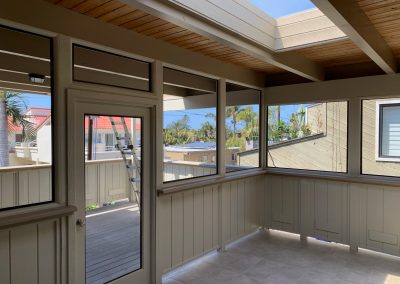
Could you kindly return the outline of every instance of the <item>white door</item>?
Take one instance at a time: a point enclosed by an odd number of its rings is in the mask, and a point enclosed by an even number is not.
[[[118,96],[114,96],[112,101],[102,101],[88,93],[88,96],[82,95],[69,100],[69,125],[68,129],[69,169],[69,201],[78,208],[74,221],[75,225],[73,259],[70,263],[74,272],[72,283],[134,283],[143,284],[150,283],[150,239],[150,180],[149,176],[150,164],[150,109],[129,104],[124,96],[123,101],[118,102]],[[98,144],[96,133],[113,134],[116,139],[115,151],[107,151]]]

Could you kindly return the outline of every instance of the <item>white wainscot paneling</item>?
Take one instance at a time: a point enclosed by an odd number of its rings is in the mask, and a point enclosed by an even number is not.
[[[340,182],[322,180],[300,179],[300,205],[301,209],[300,224],[300,231],[302,235],[316,237],[324,240],[338,242],[346,244],[349,242],[348,223],[348,206],[348,184]]]
[[[267,175],[266,180],[264,210],[265,226],[270,228],[297,233],[307,236],[349,245],[355,248],[359,247],[400,256],[400,188],[393,186],[370,185],[358,183],[351,183],[309,178],[292,177],[276,175]]]
[[[350,241],[352,245],[400,256],[400,188],[386,186],[355,184],[351,184],[350,189]]]
[[[219,197],[218,186],[211,186],[203,188],[181,192],[165,196],[158,197],[157,202],[157,251],[158,255],[157,260],[157,265],[160,274],[177,267],[188,261],[204,254],[218,247]]]
[[[252,232],[262,225],[264,200],[264,176],[248,178],[219,185],[215,185],[158,197],[157,202],[157,267],[159,275],[220,247],[233,240]]]
[[[266,227],[295,233],[299,233],[299,180],[295,178],[276,176],[268,176],[266,179],[266,196],[265,201]]]
[[[60,235],[59,231],[60,227],[60,219],[55,219],[1,230],[0,235],[0,275],[1,283],[8,284],[49,284],[60,283],[61,277],[60,268],[61,258]]]
[[[6,171],[0,172],[0,208],[4,208],[37,203],[51,200],[51,166],[32,166],[27,168],[16,169],[12,171]]]

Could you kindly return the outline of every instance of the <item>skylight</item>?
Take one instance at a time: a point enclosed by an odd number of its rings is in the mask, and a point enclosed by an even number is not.
[[[316,7],[311,1],[307,0],[278,0],[280,1],[274,0],[249,0],[249,2],[272,17],[276,19],[281,17],[290,15],[296,13],[302,12]]]
[[[273,51],[281,51],[294,49],[317,44],[328,41],[345,38],[345,34],[309,0],[227,0],[223,1],[172,0],[167,0],[170,2],[204,18],[225,29],[228,29],[233,32]],[[194,28],[200,28],[194,24]],[[226,41],[226,37],[223,37],[223,41]],[[210,32],[207,28],[206,33]]]

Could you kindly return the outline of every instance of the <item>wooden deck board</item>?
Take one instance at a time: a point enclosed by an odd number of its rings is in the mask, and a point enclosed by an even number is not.
[[[86,283],[105,283],[113,279],[120,277],[141,267],[140,238],[140,215],[138,210],[132,210],[138,208],[131,204],[126,204],[116,207],[106,208],[88,213],[86,220]]]

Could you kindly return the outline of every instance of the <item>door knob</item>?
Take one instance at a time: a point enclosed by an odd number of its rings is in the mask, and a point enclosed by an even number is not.
[[[86,223],[85,219],[78,218],[76,222],[77,226],[82,227],[84,227]]]

